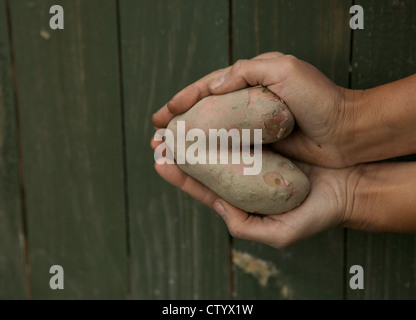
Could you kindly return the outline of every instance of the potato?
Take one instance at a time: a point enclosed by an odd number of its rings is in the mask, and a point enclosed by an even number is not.
[[[241,147],[239,158],[239,163],[232,163],[232,152],[231,148],[221,151],[215,149],[215,157],[216,163],[212,163],[213,156],[209,159],[209,151],[199,163],[191,164],[186,156],[194,141],[187,141],[182,152],[177,144],[168,146],[173,150],[176,161],[180,155],[187,160],[177,164],[182,170],[208,187],[229,203],[247,212],[262,214],[277,214],[289,211],[303,202],[310,190],[310,184],[308,178],[289,160],[274,152],[265,150],[264,145],[260,152],[255,148],[248,154],[253,164],[246,163],[242,154],[244,150],[249,151],[249,147]],[[237,129],[241,138],[243,129],[250,129],[250,133],[256,129],[262,129],[262,143],[267,144],[284,138],[291,132],[294,126],[294,117],[282,100],[265,88],[259,87],[254,87],[222,95],[210,96],[203,99],[185,113],[177,116],[170,122],[167,128],[177,135],[178,121],[185,121],[185,134],[196,128],[201,129],[208,137],[209,129]],[[256,163],[260,163],[261,167],[256,175],[245,175],[245,168],[254,167]],[[226,163],[220,163],[221,155],[226,159]],[[252,133],[250,142],[254,140]]]
[[[253,87],[241,90],[222,95],[215,95],[209,96],[203,99],[196,104],[184,114],[178,115],[174,121],[181,120],[186,121],[186,130],[197,128],[202,129],[207,136],[210,129],[226,129],[227,131],[234,128],[239,130],[240,134],[242,129],[262,129],[262,133],[263,143],[270,143],[284,138],[292,131],[295,123],[293,115],[281,99],[264,87]]]
[[[216,193],[222,198],[235,206],[247,212],[263,214],[276,214],[288,211],[299,205],[305,198],[309,192],[309,182],[307,178],[292,162],[276,153],[263,150],[261,159],[262,163],[262,169],[259,175],[243,175],[243,168],[248,166],[243,163],[239,164],[232,164],[230,159],[228,164],[197,164],[193,165],[189,164],[179,165],[181,169],[191,176],[197,179]]]

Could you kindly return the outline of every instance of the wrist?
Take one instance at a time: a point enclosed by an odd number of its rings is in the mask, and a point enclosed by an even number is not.
[[[361,165],[363,164],[351,167],[351,171],[348,175],[346,181],[346,204],[343,222],[340,226],[353,229],[370,231],[371,227],[370,219],[372,208],[368,205],[373,202],[374,195],[377,194],[377,186],[370,183],[370,176],[374,174],[371,169],[375,167],[371,165]]]
[[[347,194],[347,202],[343,226],[354,229],[373,232],[389,232],[412,233],[416,232],[416,203],[415,190],[416,184],[414,180],[408,178],[416,175],[416,162],[400,162],[398,163],[380,163],[354,166],[348,178],[346,187],[349,191]]]
[[[370,121],[361,121],[363,108],[366,98],[366,94],[364,90],[356,90],[341,88],[342,96],[342,100],[338,109],[340,110],[339,114],[340,118],[338,122],[339,129],[341,133],[338,145],[341,155],[346,167],[354,165],[362,162],[361,159],[360,149],[365,137],[364,133],[368,131],[371,126]]]
[[[344,89],[344,117],[342,121],[344,129],[342,133],[346,136],[342,147],[344,156],[349,165],[383,160],[410,154],[416,153],[416,133],[415,129],[416,115],[416,95],[413,94],[416,83],[416,77],[411,77],[367,90],[358,90]]]
[[[345,108],[344,127],[345,140],[343,142],[343,153],[348,165],[353,165],[387,159],[399,154],[394,149],[398,146],[392,143],[392,138],[395,134],[394,127],[400,123],[394,123],[391,110],[391,105],[387,105],[377,94],[377,90],[372,89],[366,90],[357,90],[347,89],[345,93],[344,108]]]

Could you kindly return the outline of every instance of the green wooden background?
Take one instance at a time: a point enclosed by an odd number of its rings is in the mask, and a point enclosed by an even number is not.
[[[270,51],[290,53],[313,64],[340,86],[364,89],[399,79],[416,71],[416,2],[389,0],[26,0],[0,0],[0,299],[377,299],[416,299],[416,236],[410,235],[363,233],[340,228],[328,231],[286,249],[278,250],[260,244],[231,238],[222,220],[215,213],[163,181],[153,170],[153,153],[148,143],[154,131],[150,116],[181,88],[213,70],[224,67],[239,59]],[[365,29],[352,31],[349,27],[349,8],[354,4],[362,5],[365,13]],[[365,290],[349,289],[349,267],[356,264],[362,265],[365,273]],[[65,30],[51,30],[49,8],[58,3],[64,8]],[[63,266],[65,274],[64,290],[51,290],[49,268],[55,264]]]

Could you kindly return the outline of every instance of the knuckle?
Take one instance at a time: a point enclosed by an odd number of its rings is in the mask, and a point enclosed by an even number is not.
[[[198,96],[199,94],[199,88],[197,82],[186,87],[175,95],[172,98],[167,104],[167,108],[170,113],[175,115],[179,113],[181,113],[181,107],[183,100],[184,97],[194,96]]]
[[[274,57],[281,57],[283,54],[282,53],[277,51],[273,51],[272,53],[271,51],[271,55]]]
[[[239,229],[239,224],[233,223],[229,223],[227,226],[230,234],[232,237],[242,239],[244,238],[243,234],[240,228]]]
[[[286,55],[281,59],[284,61],[282,61],[284,65],[288,70],[292,70],[295,69],[299,61],[295,56],[291,55]]]
[[[287,63],[295,64],[298,60],[294,55],[288,54],[284,56],[283,59],[284,59],[288,62]]]
[[[177,102],[177,95],[175,95],[175,96],[171,98],[171,99],[167,104],[166,106],[168,111],[170,112],[168,113],[175,114],[176,107],[177,105],[176,100]]]
[[[273,245],[275,248],[280,249],[284,249],[290,247],[293,243],[289,241],[286,241],[282,239],[279,240],[281,241],[274,242]]]
[[[240,59],[235,62],[231,70],[231,72],[238,74],[242,73],[244,70],[246,64],[248,60],[244,59]]]
[[[269,244],[274,247],[279,249],[283,249],[289,247],[295,243],[297,239],[297,233],[294,229],[289,227],[282,221],[278,220],[278,223],[276,224],[272,233],[274,235],[272,239],[270,239]]]
[[[271,59],[280,58],[282,55],[283,57],[283,54],[279,52],[275,51],[271,52],[269,52],[264,55],[265,58]]]
[[[212,75],[217,76],[220,74],[223,74],[229,70],[229,67],[225,67],[225,68],[218,69],[218,70],[212,73]]]

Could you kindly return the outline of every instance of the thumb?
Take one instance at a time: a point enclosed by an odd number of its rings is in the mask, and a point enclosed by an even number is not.
[[[244,239],[251,240],[257,239],[258,235],[254,233],[251,227],[252,223],[250,214],[239,209],[233,206],[222,199],[218,199],[213,203],[213,207],[217,213],[221,216],[226,224],[229,231],[232,236],[238,238]]]
[[[291,227],[286,221],[287,214],[266,216],[250,214],[239,209],[226,202],[222,199],[218,199],[213,202],[213,207],[224,220],[227,226],[229,232],[233,237],[263,243],[276,248],[283,248],[295,243],[299,235],[295,228]]]
[[[266,86],[274,84],[270,76],[276,74],[270,70],[276,67],[276,59],[253,59],[251,60],[238,60],[230,69],[226,69],[223,73],[219,75],[209,83],[209,89],[214,94],[222,94],[242,89],[248,86],[255,86],[259,85]]]
[[[261,215],[254,214],[250,214],[233,206],[222,199],[218,199],[213,202],[213,207],[218,214],[222,217],[227,226],[229,232],[233,237],[248,240],[260,242],[272,245],[273,240],[271,240],[274,236],[273,228],[270,223],[273,223],[273,218]]]

